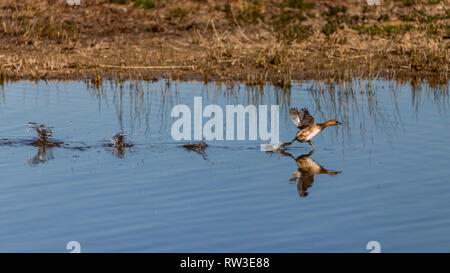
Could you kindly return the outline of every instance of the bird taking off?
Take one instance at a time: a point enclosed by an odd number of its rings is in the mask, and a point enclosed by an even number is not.
[[[295,138],[290,142],[283,144],[283,148],[284,147],[291,144],[296,141],[303,142],[308,142],[311,146],[315,146],[314,145],[311,140],[311,139],[324,129],[329,126],[341,125],[340,121],[334,120],[329,120],[323,123],[316,124],[313,117],[306,108],[302,108],[299,112],[296,108],[291,108],[289,112],[293,122],[297,126],[299,130],[297,133]]]

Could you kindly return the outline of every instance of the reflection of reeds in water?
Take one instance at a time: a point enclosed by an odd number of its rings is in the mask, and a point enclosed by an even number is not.
[[[291,103],[291,88],[279,88],[268,84],[263,88],[259,86],[242,86],[238,84],[230,85],[222,83],[216,83],[213,91],[210,91],[206,85],[202,96],[211,99],[212,104],[217,104],[224,107],[224,104],[229,105],[234,105],[241,104],[245,106],[248,105],[278,105],[279,107],[280,117],[287,118],[288,116],[288,110]],[[219,102],[218,96],[223,96],[223,101]],[[241,96],[241,92],[245,92],[244,96]],[[270,122],[270,113],[268,122]]]
[[[88,89],[95,97],[98,101],[100,110],[103,103],[107,105],[113,104],[116,112],[120,131],[128,131],[132,133],[139,128],[143,128],[146,134],[149,133],[150,125],[150,116],[154,108],[154,115],[158,115],[158,119],[160,124],[160,130],[165,129],[170,118],[170,108],[179,103],[178,92],[178,87],[177,83],[173,84],[165,84],[162,82],[155,83],[139,81],[131,82],[110,82],[109,87],[104,83],[101,87],[91,88],[88,84]],[[128,116],[130,128],[124,128],[124,119]]]
[[[411,85],[411,102],[415,110],[417,116],[420,111],[420,107],[424,102],[424,100],[435,102],[434,103],[439,113],[445,113],[450,105],[449,94],[449,85],[437,85],[432,87],[429,85],[423,84],[421,85]]]
[[[340,84],[332,84],[324,85],[320,83],[313,83],[309,89],[311,97],[316,108],[316,120],[333,118],[338,120],[345,125],[342,131],[344,136],[343,141],[347,139],[349,143],[351,139],[350,133],[351,127],[359,127],[362,142],[364,142],[368,136],[373,142],[373,130],[384,131],[388,138],[392,137],[396,129],[401,126],[401,117],[398,108],[395,91],[391,88],[391,99],[392,109],[388,111],[385,102],[382,103],[379,98],[379,91],[372,81],[356,80],[352,82],[344,82]],[[336,137],[338,136],[340,130],[334,130]]]
[[[205,93],[201,95],[208,97],[209,99],[211,95],[212,103],[217,103],[217,97],[222,95],[226,104],[231,105],[239,104],[256,105],[266,104],[267,105],[279,105],[280,111],[287,108],[291,102],[291,89],[286,89],[278,88],[268,85],[264,88],[252,86],[241,86],[237,84],[233,85],[228,85],[220,83],[217,83],[214,88],[213,92],[209,92],[208,88],[206,88]],[[241,89],[245,91],[244,101],[240,100]]]
[[[391,81],[354,79],[352,81],[336,83],[315,81],[306,83],[312,102],[315,106],[314,113],[316,121],[325,120],[333,118],[340,121],[345,125],[342,130],[338,129],[334,130],[335,135],[344,134],[342,141],[351,142],[350,129],[359,128],[362,141],[373,140],[375,130],[384,132],[388,139],[391,139],[397,130],[403,126],[397,100],[399,92],[398,83]],[[184,84],[190,84],[174,81],[169,84],[164,81],[156,82],[132,81],[134,82],[109,82],[105,82],[99,87],[89,89],[99,102],[99,109],[103,104],[115,106],[120,131],[126,131],[132,133],[139,128],[148,134],[151,126],[160,132],[167,130],[173,120],[170,116],[170,112],[173,106],[180,103],[191,103],[184,101],[180,102],[180,94]],[[200,85],[204,106],[208,103],[217,104],[223,107],[227,105],[245,104],[260,105],[279,105],[280,117],[289,120],[289,108],[291,104],[291,89],[287,88],[281,89],[267,84],[263,89],[259,86],[245,86],[238,84],[213,83]],[[427,88],[425,83],[411,86],[411,94],[412,102],[417,114],[424,99],[428,99],[437,105],[439,111],[445,111],[449,103],[448,86],[438,86]],[[384,96],[387,88],[390,96],[390,103],[379,96]],[[124,128],[125,118],[129,119],[130,128]],[[150,120],[156,120],[159,128],[155,128],[155,124],[150,124]],[[385,90],[384,85],[388,86]]]
[[[99,111],[101,111],[103,105],[109,106],[110,104],[114,105],[117,116],[120,131],[126,131],[133,133],[136,129],[140,128],[144,129],[145,133],[149,133],[151,116],[155,114],[159,124],[159,132],[164,131],[170,126],[173,119],[170,115],[172,107],[180,103],[180,93],[183,83],[177,82],[172,82],[168,84],[164,82],[158,82],[154,83],[139,81],[133,82],[110,82],[109,85],[106,81],[100,86],[87,85],[87,89],[98,102]],[[221,106],[239,104],[251,104],[255,105],[264,104],[276,104],[280,106],[280,112],[284,113],[290,104],[290,89],[273,88],[269,86],[265,89],[254,87],[243,87],[239,85],[228,85],[221,83],[216,83],[212,91],[209,85],[203,85],[201,96],[206,99]],[[128,115],[130,128],[124,128],[124,120]],[[245,92],[245,101],[242,101],[241,92]]]
[[[5,103],[6,103],[5,97],[4,86],[3,84],[0,89],[0,97],[2,102]]]

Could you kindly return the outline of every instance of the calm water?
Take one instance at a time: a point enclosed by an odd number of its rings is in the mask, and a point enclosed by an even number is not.
[[[163,82],[118,85],[106,84],[98,91],[81,82],[55,83],[39,83],[19,82],[5,85],[0,95],[0,252],[68,252],[65,245],[70,241],[79,241],[82,252],[368,252],[365,245],[370,241],[379,241],[383,252],[450,251],[450,128],[448,87],[433,90],[426,85],[413,87],[380,80],[375,82],[356,81],[345,86],[331,86],[313,82],[295,84],[289,92],[267,86],[263,91],[239,86],[193,83],[172,83],[169,87]],[[174,141],[169,133],[174,119],[169,116],[173,106],[180,103],[193,107],[194,96],[202,96],[204,106],[213,103],[225,108],[225,104],[280,104],[280,141],[290,141],[297,131],[288,114],[289,106],[308,107],[318,123],[334,117],[346,125],[340,127],[328,128],[314,139],[314,153],[309,145],[297,143],[287,149],[285,154],[272,154],[259,151],[260,141],[210,141],[203,155],[183,148],[184,141]],[[37,137],[25,127],[31,121],[53,126],[54,141],[65,142],[60,147],[46,148],[28,145]],[[121,152],[109,145],[111,135],[123,131],[134,146]],[[312,174],[297,166],[297,161],[322,165],[330,174]]]

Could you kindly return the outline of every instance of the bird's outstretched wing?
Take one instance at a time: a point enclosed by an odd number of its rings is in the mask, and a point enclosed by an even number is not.
[[[313,125],[314,125],[314,118],[311,116],[306,108],[304,108],[299,111],[295,108],[291,108],[289,112],[294,123],[299,129],[304,129]]]

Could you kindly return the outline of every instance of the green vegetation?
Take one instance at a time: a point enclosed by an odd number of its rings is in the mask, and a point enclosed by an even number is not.
[[[424,30],[428,33],[427,34],[433,37],[434,36],[441,36],[450,37],[450,25],[444,24],[428,24],[430,25],[420,27],[420,30]]]
[[[285,6],[291,8],[295,8],[303,10],[308,10],[314,8],[315,4],[311,2],[306,2],[302,0],[285,0],[284,3]]]
[[[335,25],[327,24],[322,28],[322,33],[323,33],[328,36],[337,31],[337,27]]]
[[[378,19],[378,21],[383,22],[389,21],[390,17],[388,16],[390,15],[385,14],[381,15]]]
[[[150,9],[151,9],[156,7],[156,4],[151,0],[137,0],[134,2],[134,6],[139,8]],[[132,1],[128,0],[109,0],[110,3],[124,5],[128,4]]]
[[[327,23],[321,30],[326,36],[328,36],[336,32],[337,32],[338,28],[342,28],[344,23],[346,19],[346,15],[345,15],[348,9],[346,6],[330,6],[327,11],[323,12],[322,16],[326,17]]]
[[[401,17],[402,21],[416,22],[425,23],[433,22],[439,20],[439,16],[436,16],[428,15],[424,13],[419,11],[419,12],[411,14],[405,15]]]
[[[338,6],[334,7],[330,7],[329,6],[328,11],[322,13],[323,16],[327,17],[331,17],[336,16],[340,13],[345,14],[347,12],[348,8],[344,6]]]
[[[135,7],[138,7],[146,9],[151,9],[156,7],[156,5],[153,1],[149,0],[136,0],[136,2],[134,4]]]
[[[416,0],[404,0],[403,2],[403,6],[408,7],[415,5],[418,1]]]
[[[126,4],[127,4],[131,1],[127,0],[109,0],[110,3],[119,4],[123,4],[121,5]]]
[[[402,24],[400,25],[392,25],[380,26],[376,25],[366,26],[360,26],[352,27],[357,30],[358,30],[359,34],[381,35],[384,35],[391,36],[399,34],[403,34],[415,28],[414,27],[414,26],[410,24]]]
[[[29,79],[93,79],[92,84],[100,84],[103,77],[124,80],[134,76],[142,79],[165,78],[175,79],[198,78],[229,81],[242,80],[250,84],[263,85],[267,82],[272,82],[278,86],[289,86],[291,80],[315,77],[347,78],[349,74],[368,75],[375,73],[399,76],[422,75],[448,79],[449,47],[450,28],[447,21],[450,17],[450,9],[444,5],[445,1],[430,0],[416,1],[407,0],[383,1],[383,7],[366,6],[358,1],[268,0],[215,1],[199,0],[101,0],[80,9],[70,8],[65,5],[53,5],[54,0],[38,1],[14,1],[15,5],[0,4],[0,11],[2,34],[5,38],[0,43],[3,52],[0,70],[0,80]],[[368,39],[367,35],[384,37]],[[102,16],[85,16],[89,13]],[[370,54],[366,48],[372,48]],[[405,37],[407,42],[400,42]]]
[[[170,11],[168,16],[167,19],[172,19],[177,18],[181,19],[185,17],[187,15],[188,11],[182,8],[176,8]]]
[[[301,23],[307,19],[303,14],[303,12],[291,11],[287,11],[272,19],[272,24],[276,33],[278,38],[285,41],[290,42],[295,40],[299,41],[305,39],[311,35],[311,26],[300,25]]]
[[[241,10],[237,16],[237,18],[238,22],[251,23],[256,23],[260,20],[264,22],[265,17],[261,11],[261,5],[256,1],[252,4],[244,5],[244,7],[242,11]],[[233,16],[232,13],[231,16]]]
[[[298,41],[304,40],[308,38],[312,33],[311,28],[311,26],[294,25],[288,28],[285,28],[277,32],[278,34],[278,38],[287,42]]]

